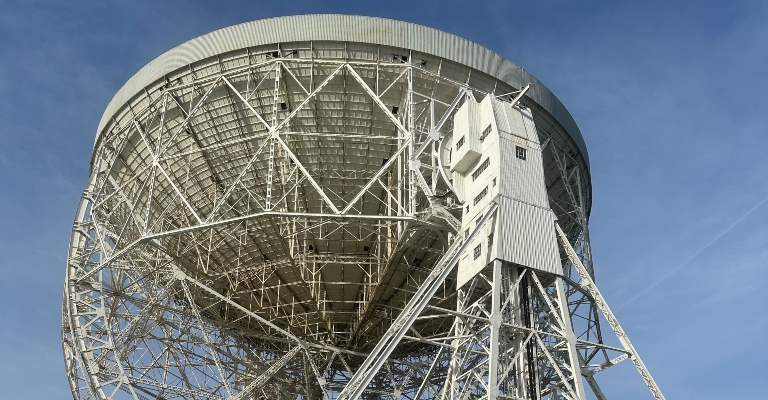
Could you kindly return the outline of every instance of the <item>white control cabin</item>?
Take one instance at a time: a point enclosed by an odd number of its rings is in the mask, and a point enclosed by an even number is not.
[[[495,259],[556,274],[562,273],[554,227],[555,215],[549,208],[542,161],[541,147],[530,109],[520,106],[513,106],[490,95],[478,104],[470,95],[454,116],[454,127],[450,166],[457,196],[463,201],[462,229],[466,232],[480,219],[481,213],[492,200],[500,204],[496,216],[490,220],[471,244],[458,265],[458,287],[462,286]]]

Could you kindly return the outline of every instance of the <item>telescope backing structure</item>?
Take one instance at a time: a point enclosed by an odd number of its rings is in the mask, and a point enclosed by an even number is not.
[[[585,399],[587,390],[604,399],[594,374],[628,358],[636,366],[655,398],[664,398],[594,284],[588,231],[591,185],[586,147],[574,120],[554,95],[527,72],[491,51],[453,35],[405,22],[356,16],[310,15],[262,20],[230,27],[196,38],[158,57],[133,76],[111,101],[99,125],[89,179],[76,215],[69,253],[63,303],[63,348],[67,372],[75,399],[400,399]],[[603,315],[620,346],[604,344],[599,316]]]

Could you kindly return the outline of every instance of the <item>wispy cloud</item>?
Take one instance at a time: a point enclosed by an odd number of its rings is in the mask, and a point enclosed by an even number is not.
[[[641,298],[657,286],[677,273],[689,264],[693,260],[700,255],[721,238],[728,233],[751,214],[761,206],[768,201],[768,196],[766,196],[746,212],[717,234],[685,260],[670,269],[663,275],[615,309],[618,311],[630,304]]]

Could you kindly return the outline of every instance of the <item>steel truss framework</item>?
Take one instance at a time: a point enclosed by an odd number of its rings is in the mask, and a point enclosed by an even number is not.
[[[544,149],[550,205],[558,216],[564,275],[560,276],[496,262],[457,291],[454,266],[475,232],[458,233],[462,206],[454,196],[440,159],[440,140],[451,132],[451,115],[467,96],[485,96],[484,91],[470,85],[472,77],[456,77],[405,55],[378,56],[374,61],[325,58],[314,49],[281,49],[220,58],[187,68],[139,94],[106,128],[94,151],[91,174],[76,215],[70,247],[63,305],[63,350],[73,396],[78,399],[409,398],[443,398],[584,399],[583,377],[598,398],[604,398],[594,374],[627,358],[632,359],[657,400],[663,397],[594,284],[587,225],[590,196],[584,162],[550,117],[539,113],[536,120]],[[622,347],[604,345],[598,314],[604,314]],[[509,100],[516,96],[495,85],[492,93]],[[495,206],[485,210],[483,222],[494,217]]]

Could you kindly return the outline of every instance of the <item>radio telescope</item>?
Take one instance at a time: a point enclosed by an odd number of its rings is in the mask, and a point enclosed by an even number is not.
[[[74,399],[512,399],[585,399],[587,390],[604,400],[595,374],[624,360],[633,362],[656,400],[664,397],[595,285],[588,230],[592,192],[586,146],[575,122],[559,100],[533,76],[496,53],[453,35],[422,26],[380,18],[334,15],[306,15],[261,20],[221,29],[180,45],[147,64],[117,92],[101,119],[94,144],[90,175],[74,220],[64,288],[62,329],[65,364]],[[599,321],[606,320],[619,345],[606,345]]]

